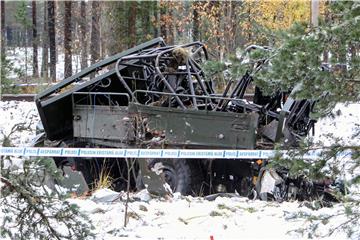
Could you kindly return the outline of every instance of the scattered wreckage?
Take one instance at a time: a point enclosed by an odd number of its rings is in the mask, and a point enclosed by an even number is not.
[[[206,77],[201,65],[209,58],[206,49],[202,43],[196,42],[183,45],[168,46],[160,37],[101,61],[53,86],[39,94],[35,99],[45,133],[47,146],[96,148],[191,149],[273,149],[275,143],[282,142],[286,148],[296,146],[300,139],[306,136],[313,127],[315,122],[309,115],[315,102],[307,99],[299,100],[292,99],[290,94],[278,91],[271,96],[264,96],[260,90],[256,88],[253,102],[247,101],[244,96],[252,80],[253,75],[264,62],[259,62],[241,78],[235,81],[229,81],[221,93],[215,93],[212,81]],[[332,182],[318,184],[305,178],[291,179],[285,170],[266,169],[267,161],[256,159],[150,159],[62,158],[58,157],[53,159],[58,167],[68,166],[81,172],[90,189],[94,187],[104,173],[112,177],[112,189],[119,190],[131,189],[136,190],[147,186],[150,191],[160,193],[165,181],[172,190],[182,194],[203,195],[226,192],[265,199],[286,200],[290,198],[304,200],[326,194]]]

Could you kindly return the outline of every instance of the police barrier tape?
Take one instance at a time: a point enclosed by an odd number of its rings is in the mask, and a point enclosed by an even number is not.
[[[236,159],[267,159],[275,156],[276,151],[272,150],[222,150],[176,149],[128,149],[106,148],[60,148],[38,147],[0,147],[0,156],[15,156],[38,157],[95,157],[118,158],[196,158]],[[303,158],[313,159],[319,157],[320,153],[319,151],[313,151],[306,154]],[[346,152],[339,157],[345,157],[350,153]],[[286,150],[282,152],[286,154]]]

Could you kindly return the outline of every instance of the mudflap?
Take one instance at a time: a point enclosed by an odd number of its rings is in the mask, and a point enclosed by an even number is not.
[[[64,178],[59,182],[60,186],[70,190],[70,192],[75,193],[79,196],[85,194],[89,192],[89,188],[82,173],[78,171],[74,171],[70,166],[64,166],[62,169]]]
[[[46,177],[45,175],[45,180],[44,184],[49,187],[49,188],[54,190],[55,189],[55,185],[58,185],[62,187],[73,193],[76,193],[77,195],[81,195],[88,192],[89,190],[88,186],[81,172],[77,171],[75,171],[69,166],[64,166],[58,170],[62,171],[63,178],[56,180],[51,176],[47,175]],[[33,140],[30,146],[33,147],[42,147],[47,144],[45,144],[46,139],[46,135],[44,131],[40,131]],[[56,162],[54,158],[52,158],[52,163],[56,168]]]
[[[69,166],[64,166],[60,168],[59,169],[53,157],[48,159],[51,160],[51,165],[54,165],[49,168],[56,169],[61,172],[62,177],[55,177],[51,174],[45,172],[45,175],[42,176],[38,179],[42,178],[45,180],[41,183],[49,188],[49,189],[58,191],[57,190],[59,189],[55,186],[58,186],[64,189],[66,189],[66,192],[74,193],[77,195],[81,195],[86,193],[90,190],[89,189],[83,176],[81,172],[77,171],[75,171]]]
[[[161,175],[161,172],[157,171],[155,168],[149,169],[149,165],[152,160],[153,159],[139,159],[138,161],[140,170],[139,175],[141,178],[141,184],[148,190],[150,194],[152,194],[160,196],[165,196],[172,192],[171,191],[164,180]]]
[[[66,189],[71,193],[73,193],[79,196],[88,193],[90,190],[82,173],[82,172],[73,169],[74,164],[65,164],[60,166],[55,163],[60,161],[58,160],[60,159],[53,159],[54,164],[62,173],[62,177],[54,182],[61,187]]]

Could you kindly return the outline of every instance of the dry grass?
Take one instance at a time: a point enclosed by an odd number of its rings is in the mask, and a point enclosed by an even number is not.
[[[104,163],[103,168],[101,170],[99,178],[95,183],[95,186],[94,191],[101,189],[107,188],[111,189],[112,184],[114,179],[110,176],[110,172],[106,167],[106,163]]]

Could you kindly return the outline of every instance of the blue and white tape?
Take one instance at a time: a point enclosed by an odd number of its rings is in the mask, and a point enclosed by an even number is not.
[[[207,158],[220,159],[268,159],[273,157],[277,152],[273,150],[222,150],[176,149],[128,149],[106,148],[60,148],[38,147],[0,147],[0,156],[16,156],[39,157],[95,157],[118,158],[184,158],[203,159]],[[309,159],[318,158],[320,153],[319,151],[314,151],[307,153],[304,157]],[[350,154],[347,152],[343,152],[339,157],[345,157]],[[286,154],[286,150],[282,152]]]
[[[96,157],[119,158],[193,158],[205,158],[228,159],[265,159],[274,155],[276,151],[266,150],[212,150],[178,149],[127,149],[105,148],[60,148],[38,147],[0,147],[0,156],[26,156],[37,157],[35,156],[44,157]]]

